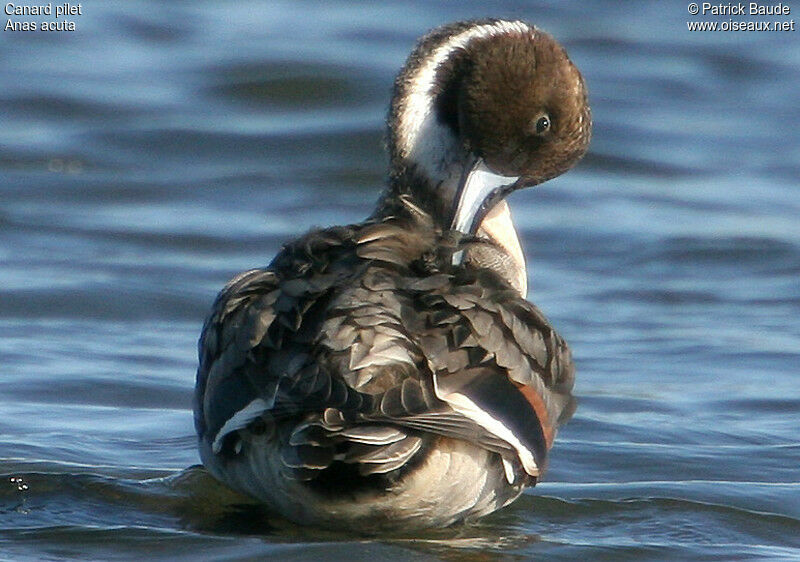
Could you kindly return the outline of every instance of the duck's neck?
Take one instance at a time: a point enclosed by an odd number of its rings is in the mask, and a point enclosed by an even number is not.
[[[409,214],[409,205],[401,201],[404,199],[431,217],[433,226],[441,231],[449,230],[449,226],[441,226],[448,220],[458,180],[448,187],[446,178],[440,185],[440,190],[432,189],[429,184],[417,182],[393,182],[381,198],[371,218],[375,220],[382,220],[392,217],[401,217]],[[509,205],[503,199],[484,218],[477,230],[477,236],[489,239],[512,259],[514,266],[503,274],[512,285],[517,288],[523,298],[527,296],[527,271],[525,259],[513,221]],[[439,195],[448,193],[451,188],[452,194],[449,200]]]
[[[389,119],[389,145],[391,157],[389,187],[380,201],[372,218],[377,220],[409,213],[402,202],[405,198],[431,217],[434,228],[445,232],[453,227],[456,197],[460,196],[459,185],[474,159],[459,136],[459,121],[457,108],[459,87],[471,56],[470,52],[474,43],[504,33],[532,33],[534,29],[522,22],[486,21],[475,24],[455,24],[428,35],[417,46],[396,81]],[[524,295],[527,282],[524,258],[507,203],[500,201],[481,223],[475,234],[491,239],[515,263],[514,284]]]
[[[417,206],[429,214],[435,227],[443,231],[451,229],[453,209],[453,202],[456,198],[463,167],[462,163],[450,162],[441,166],[432,174],[418,164],[411,165],[393,166],[389,179],[389,184],[378,203],[374,217],[382,218],[395,215],[397,211],[397,205],[401,197],[408,198]]]

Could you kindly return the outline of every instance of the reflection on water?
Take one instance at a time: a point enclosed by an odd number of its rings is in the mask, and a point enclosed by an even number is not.
[[[2,32],[0,80],[0,349],[4,384],[0,386],[0,552],[13,559],[215,558],[488,559],[507,556],[608,559],[789,558],[800,556],[800,445],[797,438],[800,290],[799,105],[800,44],[794,34],[688,33],[684,8],[653,1],[628,4],[505,3],[493,13],[485,3],[350,6],[345,2],[168,4],[140,0],[85,2],[77,31],[54,35]],[[572,345],[578,364],[579,411],[558,437],[547,479],[510,507],[472,526],[376,539],[298,528],[219,485],[198,466],[191,410],[196,337],[215,293],[235,272],[268,263],[283,241],[313,226],[357,221],[369,213],[385,174],[383,123],[394,74],[420,33],[445,21],[488,15],[520,17],[536,22],[562,40],[587,78],[596,126],[591,152],[577,169],[546,185],[511,197],[531,269],[532,296]]]

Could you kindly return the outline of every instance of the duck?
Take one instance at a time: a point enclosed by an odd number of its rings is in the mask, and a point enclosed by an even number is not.
[[[557,430],[574,413],[574,366],[569,346],[537,307],[527,300],[527,268],[506,197],[515,190],[538,185],[567,171],[585,154],[591,137],[591,115],[584,78],[555,38],[525,21],[485,19],[449,23],[422,36],[395,80],[387,122],[390,165],[387,182],[372,214],[361,223],[315,229],[285,244],[268,266],[237,274],[219,293],[201,331],[193,416],[203,465],[220,482],[265,504],[271,512],[299,524],[361,533],[409,531],[470,523],[509,504],[543,477]]]

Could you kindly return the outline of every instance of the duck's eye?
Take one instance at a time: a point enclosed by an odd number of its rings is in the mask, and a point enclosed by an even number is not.
[[[549,130],[551,124],[550,120],[548,116],[544,115],[544,116],[539,117],[535,124],[535,128],[536,134],[541,134],[548,130]]]

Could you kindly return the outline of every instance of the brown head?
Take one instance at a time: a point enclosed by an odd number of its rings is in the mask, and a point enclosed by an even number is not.
[[[563,49],[551,36],[523,22],[485,20],[452,24],[438,29],[423,37],[397,78],[390,116],[391,182],[389,193],[409,193],[433,214],[440,226],[472,234],[478,229],[486,213],[513,190],[538,184],[559,175],[575,164],[586,151],[591,135],[591,117],[584,80]]]

